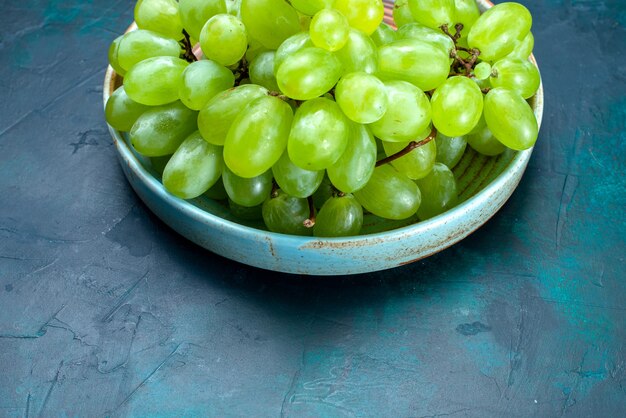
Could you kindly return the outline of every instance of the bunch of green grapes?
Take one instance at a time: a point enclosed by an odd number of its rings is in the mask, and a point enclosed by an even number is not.
[[[452,170],[468,146],[491,157],[508,149],[523,150],[534,146],[538,133],[537,121],[528,102],[540,86],[539,70],[528,60],[534,45],[531,14],[519,3],[500,3],[481,15],[474,0],[397,0],[393,12],[398,29],[383,23],[384,7],[380,0],[139,0],[134,9],[138,29],[115,39],[109,51],[110,64],[123,79],[123,86],[114,92],[106,106],[106,119],[113,128],[128,132],[132,147],[162,168],[162,183],[169,192],[185,200],[203,195],[227,201],[235,215],[245,219],[262,219],[271,232],[328,237],[359,235],[365,211],[386,219],[431,218],[456,205],[458,188]]]

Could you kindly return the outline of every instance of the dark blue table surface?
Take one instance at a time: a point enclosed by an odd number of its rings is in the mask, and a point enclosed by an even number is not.
[[[524,178],[511,200],[488,224],[456,246],[423,261],[390,271],[347,278],[309,278],[268,273],[221,258],[184,240],[153,216],[132,192],[123,175],[102,116],[101,93],[108,45],[132,20],[131,1],[27,1],[2,1],[0,16],[0,348],[0,416],[208,415],[231,416],[452,416],[456,417],[575,416],[613,417],[626,416],[626,186],[626,75],[626,7],[624,1],[524,1],[534,15],[535,52],[544,78],[547,103],[539,142]]]

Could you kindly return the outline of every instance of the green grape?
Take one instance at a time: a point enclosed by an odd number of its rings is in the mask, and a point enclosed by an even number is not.
[[[529,32],[532,24],[532,18],[529,11],[522,4],[511,2],[496,5],[485,12],[473,25],[468,35],[468,43],[470,47],[479,49],[481,52],[481,59],[487,61],[495,61],[505,56],[513,51],[517,42],[523,40]]]
[[[428,219],[438,215],[455,206],[458,198],[456,181],[451,170],[443,164],[437,162],[429,175],[417,181],[416,182],[421,192],[422,203],[417,211],[418,217],[422,220]]]
[[[191,110],[178,101],[173,103],[153,108],[148,110],[141,115],[133,126],[130,132],[130,140],[133,147],[140,153],[149,157],[155,157],[173,154],[184,140],[193,132],[197,129],[195,121],[197,117],[197,112]]]
[[[351,195],[331,198],[326,201],[319,212],[316,217],[316,223],[313,230],[314,235],[318,237],[345,237],[358,235],[361,229],[363,222],[363,211],[362,207],[356,199]]]
[[[489,156],[495,156],[504,152],[506,148],[501,142],[497,140],[486,124],[483,116],[472,132],[465,137],[471,148],[481,154]]]
[[[205,140],[210,143],[216,145],[224,145],[228,133],[235,119],[244,108],[254,100],[267,95],[268,90],[260,86],[252,84],[246,85],[242,85],[218,94],[210,100],[204,108],[199,112],[197,124],[200,132]]]
[[[388,102],[386,88],[384,84],[375,76],[362,72],[355,72],[347,74],[341,78],[336,87],[335,92],[336,101],[346,116],[353,121],[363,124],[367,124],[375,122],[381,119],[387,111]]]
[[[334,0],[290,0],[291,5],[299,12],[305,15],[310,16],[314,15],[321,10],[327,8],[331,7]]]
[[[368,183],[360,190],[355,192],[354,195],[358,202],[367,210],[375,215],[383,218],[399,220],[408,218],[416,213],[421,202],[421,196],[417,185],[390,165],[386,164],[375,169],[373,174]]]
[[[454,137],[448,137],[438,132],[435,140],[436,144],[436,162],[442,163],[451,169],[455,167],[463,156],[467,145],[467,142],[464,136]]]
[[[409,7],[409,0],[398,0],[394,2],[393,13],[393,17],[395,25],[399,28],[407,24],[415,22],[413,16]]]
[[[220,179],[223,165],[222,148],[205,142],[197,130],[185,139],[166,165],[163,174],[163,184],[170,193],[182,199],[191,199],[200,196],[208,190]]]
[[[248,47],[244,56],[244,58],[249,64],[253,61],[262,53],[270,51],[257,41],[249,37],[248,42]]]
[[[178,90],[183,72],[188,65],[187,61],[174,57],[156,57],[147,59],[135,65],[128,71],[124,79],[124,84],[125,90],[129,97],[136,102],[146,105],[155,106],[167,104],[178,100]]]
[[[119,63],[118,55],[119,49],[119,45],[123,37],[124,36],[120,36],[113,41],[110,46],[108,52],[108,60],[115,73],[123,77],[126,72]]]
[[[182,34],[183,28],[179,11],[179,6],[177,0],[138,0],[135,6],[134,13],[134,19],[140,29],[145,29],[160,33],[169,38],[178,39],[184,38]]]
[[[105,116],[107,123],[117,130],[126,132],[130,131],[136,120],[151,107],[149,107],[135,102],[128,97],[123,86],[121,86],[108,99],[105,109]]]
[[[534,64],[527,60],[516,58],[508,58],[499,61],[494,64],[490,80],[492,87],[502,87],[517,92],[525,99],[532,97],[538,89],[541,81],[539,72],[537,68]]]
[[[248,47],[248,42],[245,25],[239,19],[229,14],[219,14],[210,18],[203,27],[200,36],[200,43],[202,50],[206,57],[217,62],[221,65],[228,66],[238,63],[243,57]]]
[[[332,7],[342,13],[347,19],[351,27],[362,31],[368,35],[372,34],[381,23],[384,17],[384,6],[382,1],[378,0],[335,0]]]
[[[257,40],[268,49],[277,49],[283,41],[300,31],[300,23],[298,14],[295,9],[283,0],[242,0],[241,5],[241,18],[251,37]]]
[[[453,40],[442,32],[428,27],[418,23],[411,23],[405,25],[398,29],[397,34],[397,39],[412,39],[431,44],[439,48],[448,56],[455,47]]]
[[[455,12],[455,0],[409,0],[408,5],[411,11],[412,15],[416,22],[434,29],[436,29],[445,24],[452,28],[454,27],[456,10]]]
[[[392,27],[387,24],[383,22],[379,26],[370,36],[375,45],[379,47],[385,45],[394,41],[398,39],[396,32]]]
[[[309,208],[307,199],[298,198],[291,196],[279,189],[276,197],[270,197],[263,203],[262,212],[263,219],[268,229],[273,232],[294,235],[308,236],[312,235],[312,229],[305,227],[304,223],[309,217]]]
[[[260,221],[263,219],[262,210],[262,205],[251,207],[247,207],[236,204],[235,202],[229,199],[229,208],[231,213],[235,218],[246,221]]]
[[[172,156],[173,155],[165,155],[167,156],[155,157],[151,157],[149,158],[152,168],[158,175],[162,177],[164,171],[167,164]]]
[[[200,38],[201,31],[206,22],[215,15],[227,13],[228,11],[227,5],[225,0],[179,0],[180,15],[183,26],[186,30],[193,38],[198,39]]]
[[[512,52],[505,57],[508,58],[517,58],[527,60],[531,54],[533,50],[534,46],[534,37],[531,31],[526,36],[523,40],[518,42]]]
[[[124,35],[119,44],[118,53],[118,60],[121,67],[128,71],[136,64],[146,59],[161,56],[169,56],[178,58],[181,53],[181,48],[178,41],[163,36],[153,31],[139,29],[128,33]]]
[[[468,77],[460,76],[456,76],[450,78],[436,90],[431,99],[433,123],[437,130],[450,137],[466,135],[475,127],[479,120],[483,110],[483,96],[481,91],[477,84]]]
[[[275,97],[265,96],[254,100],[235,118],[229,131],[224,146],[224,155],[225,163],[232,172],[241,177],[247,178],[256,177],[269,170],[280,158],[286,147],[293,116],[291,107],[285,102]]]
[[[391,165],[399,172],[413,180],[419,179],[425,177],[432,169],[436,161],[437,149],[435,141],[431,141],[426,144],[414,149],[407,154],[391,162]],[[396,142],[389,142],[383,141],[383,145],[386,155],[391,156],[401,151],[410,144],[408,142],[404,143]]]
[[[349,134],[348,122],[336,103],[326,98],[318,98],[308,101],[301,105],[296,112],[289,136],[288,147],[289,156],[292,162],[301,168],[309,170],[323,170],[335,163],[341,156],[345,150],[348,142]]]
[[[287,57],[277,70],[276,77],[278,85],[283,93],[290,98],[298,100],[309,100],[322,95],[330,90],[338,81],[342,73],[342,68],[338,59],[330,52],[320,48],[310,47],[301,50],[292,55]]]
[[[324,177],[320,185],[313,195],[313,200],[315,208],[321,208],[326,201],[332,197],[335,192],[335,190],[328,177],[329,176],[324,176]]]
[[[428,128],[431,121],[431,105],[426,95],[416,87],[408,82],[400,81],[389,81],[384,83],[387,91],[388,103],[388,109],[384,116],[378,121],[370,125],[371,129],[375,136],[385,141],[398,142],[404,142],[414,140],[421,133]]]
[[[275,74],[286,58],[301,50],[305,48],[314,46],[308,33],[309,32],[300,32],[290,37],[284,41],[276,51],[274,59],[274,70]]]
[[[491,74],[492,69],[491,65],[487,62],[479,62],[474,69],[474,76],[479,80],[485,80],[489,78]]]
[[[459,23],[463,24],[463,28],[461,34],[461,39],[466,39],[469,32],[471,28],[480,16],[480,11],[477,5],[476,0],[455,0],[455,24]]]
[[[376,72],[378,64],[377,49],[372,39],[363,32],[356,29],[350,28],[349,37],[348,41],[344,47],[334,53],[339,60],[343,67],[343,74],[360,71],[372,74]]]
[[[249,73],[251,82],[264,87],[271,91],[279,91],[279,89],[274,72],[275,54],[274,50],[261,53],[253,59],[249,66]]]
[[[208,198],[215,200],[225,200],[229,197],[225,189],[222,178],[220,178],[204,195]]]
[[[279,160],[272,168],[272,172],[278,186],[288,194],[295,197],[306,198],[312,195],[319,187],[324,177],[324,170],[315,171],[305,170],[295,165],[290,159],[287,151],[285,151]]]
[[[496,138],[506,146],[515,150],[524,150],[533,146],[537,140],[538,132],[538,124],[532,109],[528,103],[517,93],[507,89],[499,87],[489,91],[485,97],[484,108],[484,116],[487,125]]]
[[[371,131],[365,126],[350,121],[350,135],[347,146],[343,154],[334,164],[327,168],[328,177],[334,186],[339,190],[345,193],[351,193],[360,189],[369,181],[374,170],[377,156],[377,146]]]
[[[332,9],[323,9],[316,13],[311,22],[309,32],[313,44],[318,47],[332,52],[341,49],[347,43],[349,36],[349,26],[347,18],[339,11]]]
[[[378,76],[384,80],[401,80],[410,82],[424,91],[435,89],[447,79],[450,69],[450,58],[441,48],[430,43],[413,39],[402,39],[380,47],[378,57]]]
[[[204,108],[209,101],[219,93],[231,88],[234,86],[235,80],[233,73],[225,67],[211,60],[202,60],[190,64],[184,71],[182,75],[182,81],[179,87],[179,96],[181,101],[189,108],[195,110],[200,110]]]
[[[237,204],[244,207],[254,207],[262,204],[269,195],[272,189],[273,183],[273,179],[271,169],[258,176],[250,178],[243,178],[236,175],[225,165],[222,176],[224,187],[230,199]]]

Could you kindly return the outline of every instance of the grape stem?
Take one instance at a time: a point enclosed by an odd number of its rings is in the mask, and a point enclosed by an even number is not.
[[[272,179],[272,188],[270,194],[270,198],[273,199],[278,197],[278,193],[279,187],[275,179]]]
[[[376,167],[379,167],[385,164],[390,163],[406,155],[415,149],[427,144],[436,138],[437,134],[437,130],[434,125],[430,133],[427,137],[420,141],[412,141],[403,149],[396,153],[381,160],[376,163]]]
[[[235,78],[235,86],[239,86],[243,80],[249,78],[249,65],[247,61],[244,57],[239,63],[237,68],[233,71]]]
[[[271,91],[267,93],[270,96],[279,98],[280,100],[287,101],[289,100],[289,98],[281,93],[276,91]]]
[[[473,68],[477,61],[480,51],[474,48],[469,49],[458,45],[458,41],[461,37],[461,32],[465,26],[461,23],[457,23],[455,26],[455,33],[453,36],[450,32],[447,23],[439,27],[447,36],[451,38],[454,43],[454,49],[450,53],[450,57],[454,59],[456,64],[461,68],[465,70],[465,76],[469,77],[473,76],[472,72]],[[459,54],[459,50],[470,54],[469,60],[464,60]],[[460,75],[459,73],[454,75]]]
[[[193,52],[193,47],[191,43],[190,36],[187,31],[183,29],[184,38],[179,42],[184,49],[184,51],[181,57],[190,63],[198,61],[198,59]]]
[[[315,226],[316,222],[316,217],[315,208],[312,195],[307,198],[307,200],[309,208],[309,218],[304,221],[303,224],[306,228],[312,228]]]

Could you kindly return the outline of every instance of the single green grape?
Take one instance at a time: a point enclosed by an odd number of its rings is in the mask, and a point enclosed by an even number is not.
[[[300,22],[298,14],[294,8],[284,0],[242,0],[240,9],[241,13],[241,18],[251,37],[257,40],[267,48],[274,50],[278,48],[283,41],[300,31]]]
[[[245,84],[218,94],[210,100],[204,108],[199,112],[198,119],[198,127],[203,137],[206,141],[215,145],[224,145],[228,133],[235,119],[246,106],[256,99],[267,95],[268,91],[263,87],[253,84]]]
[[[487,62],[479,62],[474,69],[474,74],[477,80],[485,80],[489,78],[491,74],[492,69],[491,65]]]
[[[293,117],[292,109],[286,102],[270,95],[254,99],[234,120],[226,138],[224,146],[224,155],[225,163],[232,172],[241,177],[247,178],[256,177],[269,170],[280,158],[286,148]]]
[[[210,60],[202,60],[190,64],[183,72],[182,77],[182,81],[179,87],[179,96],[181,101],[189,108],[195,110],[202,110],[210,100],[218,94],[233,87],[236,79],[230,70],[214,61]]]
[[[484,116],[487,125],[496,138],[506,146],[515,150],[524,150],[533,146],[537,140],[538,132],[538,124],[532,109],[519,93],[501,87],[497,87],[489,91],[485,97],[484,106]]]
[[[367,210],[375,215],[383,218],[399,220],[408,218],[415,214],[421,202],[421,196],[417,185],[390,165],[386,164],[375,169],[373,174],[368,183],[361,189],[353,193],[358,202]]]
[[[275,58],[275,51],[266,51],[268,52],[263,52],[256,56],[251,62],[249,66],[249,73],[251,82],[264,87],[271,91],[280,91],[279,90],[274,72]]]
[[[140,29],[145,29],[160,33],[169,38],[178,39],[184,38],[182,32],[183,28],[179,11],[179,3],[175,0],[138,0],[135,6],[134,13],[134,19]]]
[[[391,162],[391,165],[399,172],[413,180],[422,178],[429,174],[435,164],[437,152],[436,141],[431,141],[423,145],[414,149],[407,154]],[[410,144],[408,142],[404,143],[396,142],[389,142],[383,141],[383,146],[387,156],[391,156],[401,151]]]
[[[496,62],[493,66],[490,82],[493,87],[502,87],[517,92],[525,99],[532,97],[538,89],[541,81],[539,72],[536,66],[526,59],[512,58],[507,58]]]
[[[377,49],[372,39],[363,32],[357,29],[351,28],[349,34],[349,38],[345,46],[341,49],[333,53],[339,60],[343,68],[343,74],[360,71],[372,74],[376,72],[378,64],[377,57]]]
[[[533,50],[534,46],[534,37],[532,32],[528,32],[524,39],[516,43],[516,45],[512,52],[505,57],[508,58],[517,58],[527,60],[531,54]]]
[[[320,96],[329,91],[338,81],[342,73],[342,66],[338,59],[330,52],[320,48],[310,47],[301,50],[292,55],[287,57],[277,70],[276,79],[281,92],[290,98],[298,100],[309,100]]]
[[[272,172],[278,186],[288,194],[295,197],[306,198],[312,195],[319,187],[324,177],[324,170],[315,171],[305,170],[294,164],[290,159],[287,151],[285,151],[279,160],[272,168]]]
[[[369,124],[377,121],[381,119],[387,111],[388,103],[386,88],[384,84],[375,76],[362,72],[355,72],[344,75],[337,84],[335,91],[335,97],[338,104],[346,116],[353,121],[363,124]]]
[[[433,168],[430,174],[416,182],[421,192],[422,203],[417,211],[418,217],[422,220],[428,219],[438,215],[455,206],[458,199],[457,186],[456,181],[452,172],[448,167],[440,163],[436,163]]]
[[[326,201],[319,212],[316,217],[316,223],[314,227],[313,232],[316,237],[345,237],[358,235],[361,229],[363,222],[363,210],[361,204],[350,194],[344,196],[331,198]]]
[[[450,58],[441,48],[430,43],[413,39],[401,39],[379,48],[378,59],[378,76],[384,80],[401,80],[410,82],[424,91],[430,91],[445,82],[448,77],[450,69]]]
[[[335,0],[332,7],[346,16],[350,26],[363,32],[367,35],[372,34],[381,23],[384,17],[384,6],[382,1],[378,0]]]
[[[390,43],[398,39],[396,32],[392,27],[387,24],[383,22],[378,27],[370,36],[372,40],[377,47]]]
[[[340,12],[334,9],[323,9],[316,13],[311,22],[309,32],[312,41],[315,46],[333,52],[342,48],[347,42],[349,38],[349,31],[350,27],[347,18]]]
[[[292,162],[301,168],[312,171],[325,169],[335,163],[341,156],[347,147],[349,135],[349,128],[347,120],[336,103],[326,98],[317,98],[303,103],[296,112],[289,136],[288,147],[289,156]]]
[[[123,77],[127,71],[119,64],[118,54],[119,50],[119,45],[123,37],[123,35],[115,39],[111,44],[108,51],[108,59],[109,63],[115,72],[117,74]]]
[[[406,24],[415,22],[413,16],[409,7],[409,0],[398,0],[394,2],[393,11],[392,13],[394,21],[397,27],[400,28]]]
[[[152,31],[139,29],[128,33],[124,35],[119,44],[118,53],[118,60],[121,67],[128,71],[136,64],[146,59],[161,56],[169,56],[178,58],[181,53],[181,48],[178,41],[164,36]]]
[[[222,148],[208,143],[202,138],[197,130],[185,139],[166,165],[163,174],[163,185],[172,194],[183,199],[192,199],[205,193],[220,179],[223,165]]]
[[[504,152],[506,148],[501,142],[497,140],[486,124],[483,116],[472,132],[465,137],[470,147],[481,154],[489,156],[495,156]]]
[[[483,96],[481,91],[477,84],[468,77],[460,76],[455,76],[450,78],[436,90],[431,99],[433,123],[437,130],[450,137],[466,135],[475,127],[479,120],[483,110]]]
[[[193,132],[197,129],[196,122],[197,112],[190,110],[179,101],[173,103],[152,108],[143,113],[137,120],[130,131],[130,142],[137,152],[149,157],[155,157],[169,155],[173,154],[184,140]]]
[[[309,217],[309,208],[307,199],[297,198],[289,195],[279,189],[275,197],[270,197],[263,203],[262,212],[263,219],[268,229],[273,232],[294,235],[308,236],[312,235],[312,229],[305,227],[304,223]]]
[[[389,81],[384,83],[387,91],[388,103],[387,111],[381,119],[371,124],[370,127],[375,136],[385,141],[398,142],[406,142],[416,139],[418,135],[428,128],[431,121],[431,106],[430,102],[425,94],[412,84],[404,81]]]
[[[124,85],[127,95],[134,101],[145,105],[156,106],[170,103],[179,100],[178,91],[183,72],[188,65],[186,61],[176,57],[155,57],[144,60],[133,66],[127,73],[124,79]]]
[[[453,28],[455,23],[455,17],[456,13],[454,0],[408,0],[408,5],[415,21],[430,28],[437,29],[444,24],[449,26],[449,28]]]
[[[352,122],[348,124],[350,129],[348,144],[342,155],[334,164],[327,168],[328,177],[334,186],[339,190],[345,193],[351,193],[360,189],[365,186],[371,177],[375,167],[377,156],[377,145],[371,132],[366,126]]]
[[[308,32],[300,32],[288,38],[280,45],[276,51],[274,59],[274,72],[277,73],[278,69],[282,64],[286,58],[305,48],[314,46],[312,41]]]
[[[200,35],[203,27],[208,20],[215,15],[227,13],[228,11],[227,5],[225,0],[179,0],[179,8],[182,25],[191,36],[196,39],[200,39]]]
[[[105,117],[109,125],[118,130],[126,132],[130,131],[137,119],[146,111],[151,108],[149,107],[135,102],[128,97],[123,86],[121,86],[109,97],[105,109]]]
[[[229,14],[217,14],[209,19],[202,29],[200,36],[200,43],[202,50],[206,57],[224,66],[229,66],[237,63],[243,58],[248,46],[248,40],[245,26],[239,19]]]
[[[518,42],[524,39],[530,31],[532,23],[532,18],[530,12],[521,4],[512,2],[508,2],[495,5],[480,16],[473,25],[468,35],[468,43],[471,48],[478,48],[481,52],[481,59],[487,61],[494,61],[503,57],[512,52]]]
[[[269,195],[272,189],[273,182],[273,178],[271,169],[258,176],[250,178],[243,178],[235,175],[226,165],[223,170],[222,176],[224,187],[230,199],[237,204],[244,207],[254,207],[262,204]]]
[[[463,156],[467,146],[467,142],[464,136],[452,137],[448,137],[440,133],[438,133],[435,140],[436,144],[436,162],[445,164],[448,168],[452,169],[456,166]]]

